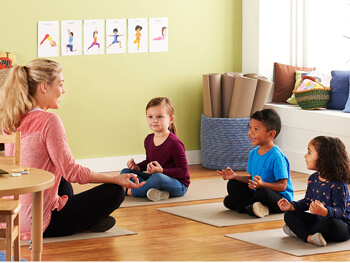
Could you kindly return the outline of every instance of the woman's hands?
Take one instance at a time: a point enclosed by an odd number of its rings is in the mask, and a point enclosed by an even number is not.
[[[127,188],[138,188],[144,185],[146,182],[144,181],[140,183],[137,177],[137,175],[130,173],[131,174],[127,173],[129,174],[121,174],[117,176],[115,176],[115,181],[114,183],[124,187]],[[130,179],[131,177],[134,181],[133,183]]]
[[[127,162],[127,167],[131,170],[137,171],[141,171],[140,167],[136,164],[133,158],[131,159]]]

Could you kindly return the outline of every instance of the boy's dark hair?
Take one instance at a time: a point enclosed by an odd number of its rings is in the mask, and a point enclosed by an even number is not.
[[[335,138],[326,136],[318,136],[311,140],[311,144],[315,147],[316,151],[318,154],[318,158],[316,162],[316,166],[317,170],[322,178],[332,181],[339,181],[347,183],[350,183],[350,163],[348,155],[344,144],[339,138]]]
[[[70,32],[72,37],[73,37],[74,33],[73,35],[73,32]]]
[[[115,32],[118,33],[118,29],[116,28],[114,28],[113,31],[114,34]]]
[[[138,29],[142,30],[142,26],[138,25],[135,27],[135,31]]]
[[[251,115],[251,119],[254,119],[259,121],[262,122],[265,127],[266,127],[267,131],[270,131],[275,130],[276,132],[275,138],[277,137],[280,132],[281,128],[281,121],[280,117],[276,111],[272,109],[263,109],[265,110],[257,111]]]

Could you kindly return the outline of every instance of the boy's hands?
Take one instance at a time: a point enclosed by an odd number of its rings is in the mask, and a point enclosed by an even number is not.
[[[224,180],[228,180],[235,179],[237,175],[230,167],[225,168],[227,169],[221,171],[217,170],[218,173],[222,176]]]
[[[253,189],[257,189],[264,186],[264,183],[260,176],[257,175],[255,176],[251,179],[250,179],[248,183],[248,187],[253,190]]]
[[[153,161],[147,164],[147,173],[152,174],[159,173],[163,173],[163,169],[161,165],[156,161]]]
[[[281,199],[277,202],[279,203],[277,203],[281,211],[293,211],[295,210],[293,205],[287,200],[284,198]]]
[[[127,166],[130,170],[141,171],[140,167],[136,164],[133,158],[131,159],[127,162]]]
[[[312,201],[309,207],[309,211],[313,214],[325,217],[328,213],[328,209],[324,207],[324,206],[320,201],[316,200],[314,201]]]

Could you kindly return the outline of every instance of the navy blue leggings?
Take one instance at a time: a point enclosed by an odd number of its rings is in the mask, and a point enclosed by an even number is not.
[[[115,184],[102,184],[84,192],[74,195],[71,185],[62,178],[58,192],[60,196],[65,195],[69,196],[68,200],[65,206],[59,211],[56,210],[52,211],[50,223],[44,233],[44,237],[55,237],[71,235],[85,230],[100,219],[109,215],[116,209],[119,207],[124,200],[125,194],[123,187]]]
[[[284,219],[288,227],[301,239],[305,242],[307,242],[307,236],[317,233],[321,233],[327,242],[340,242],[348,240],[350,237],[349,230],[345,222],[340,219],[334,218],[324,218],[320,219],[315,215],[307,212],[301,211],[289,211],[284,214]]]

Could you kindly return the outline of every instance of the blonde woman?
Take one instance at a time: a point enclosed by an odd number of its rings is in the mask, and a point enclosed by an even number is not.
[[[22,139],[21,165],[45,170],[55,174],[55,181],[54,186],[44,192],[44,201],[43,224],[44,237],[62,236],[69,235],[85,230],[89,230],[97,232],[103,232],[114,226],[115,220],[110,214],[119,207],[125,197],[123,187],[132,188],[137,188],[143,185],[134,174],[112,175],[95,172],[76,163],[69,148],[63,124],[57,114],[48,112],[47,109],[58,109],[61,97],[64,93],[62,68],[60,64],[54,61],[45,59],[36,59],[23,66],[13,66],[0,92],[0,125],[4,133],[9,134],[20,130]],[[31,227],[31,194],[19,196],[22,205],[21,214],[21,239],[29,239]],[[87,191],[74,195],[70,183],[75,182],[80,184],[93,183],[104,183]],[[8,146],[5,151],[7,155],[13,154],[13,147]],[[131,177],[134,182],[130,181]]]

